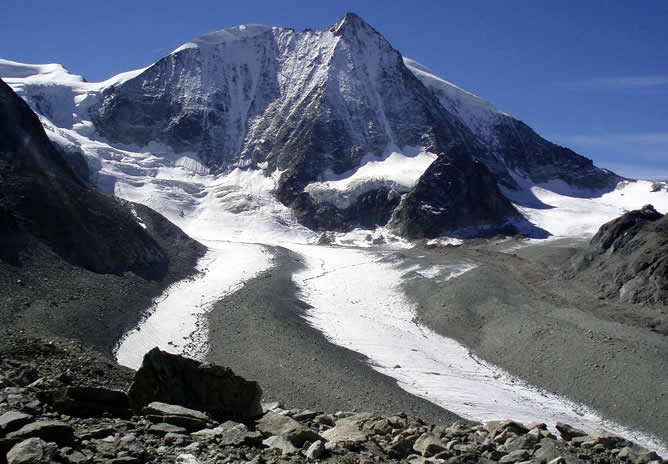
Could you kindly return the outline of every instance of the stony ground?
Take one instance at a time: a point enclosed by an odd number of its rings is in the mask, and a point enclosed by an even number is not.
[[[75,343],[56,339],[43,341],[16,339],[12,349],[5,352],[0,363],[0,463],[3,458],[10,464],[51,462],[77,464],[94,463],[123,464],[146,463],[244,463],[330,462],[352,463],[397,462],[426,463],[563,463],[590,462],[663,463],[656,454],[642,449],[623,439],[603,432],[585,433],[562,423],[558,426],[560,437],[556,437],[542,424],[521,424],[511,421],[499,421],[482,424],[456,422],[448,426],[434,426],[415,416],[404,414],[385,416],[371,413],[333,412],[299,409],[284,409],[278,404],[264,404],[262,415],[244,423],[213,419],[204,411],[196,411],[175,405],[153,402],[141,410],[132,412],[117,406],[127,399],[121,388],[129,381],[131,371],[112,364]],[[94,390],[78,389],[87,393],[55,404],[48,392],[69,388],[71,392],[81,385],[93,385]],[[20,349],[21,343],[31,349]]]

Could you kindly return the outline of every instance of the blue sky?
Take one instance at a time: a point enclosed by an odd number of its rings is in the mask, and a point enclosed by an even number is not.
[[[0,19],[0,58],[32,63],[56,62],[94,82],[121,72],[147,66],[188,40],[206,32],[240,24],[257,23],[305,29],[329,27],[348,11],[356,12],[385,36],[399,52],[424,64],[440,76],[488,100],[498,108],[528,123],[541,135],[592,159],[598,165],[628,176],[668,179],[668,0],[627,1],[474,1],[465,2],[437,1],[264,1],[246,0],[242,2],[146,0],[108,2],[5,0]]]

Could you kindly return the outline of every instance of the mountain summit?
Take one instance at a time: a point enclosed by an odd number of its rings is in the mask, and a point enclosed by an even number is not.
[[[240,26],[206,34],[187,43],[144,70],[113,79],[80,97],[77,110],[85,125],[112,145],[149,150],[157,144],[169,151],[196,159],[207,171],[220,176],[235,170],[260,171],[274,182],[273,194],[303,225],[316,230],[347,230],[355,226],[373,227],[391,224],[396,230],[414,237],[433,236],[466,228],[496,230],[522,218],[507,198],[531,202],[526,186],[558,181],[576,189],[611,189],[619,178],[610,172],[596,168],[589,160],[543,139],[521,122],[500,112],[487,102],[433,75],[427,68],[403,56],[380,34],[355,13],[348,13],[328,30],[296,32],[290,29],[257,25]],[[476,214],[466,214],[470,207],[428,208],[424,200],[435,187],[441,203],[445,201],[442,183],[453,181],[459,185],[488,186],[483,191],[451,196],[448,201],[482,201],[500,208],[478,208]],[[432,161],[457,149],[457,170],[448,173],[447,162],[427,176],[425,172]],[[405,199],[421,197],[420,217],[434,226],[413,227],[406,223],[414,216],[416,204]],[[24,95],[30,102],[33,90],[25,88]],[[453,179],[455,172],[466,173],[467,178]],[[40,92],[35,104],[45,98]]]

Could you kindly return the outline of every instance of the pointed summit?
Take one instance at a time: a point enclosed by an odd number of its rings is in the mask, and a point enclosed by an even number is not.
[[[335,24],[330,30],[336,35],[345,36],[349,36],[349,34],[357,34],[361,31],[365,31],[367,33],[375,34],[380,36],[381,34],[377,31],[356,13],[349,12],[344,15],[344,17]]]

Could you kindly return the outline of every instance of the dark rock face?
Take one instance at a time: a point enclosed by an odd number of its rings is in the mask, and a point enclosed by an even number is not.
[[[260,402],[262,391],[257,383],[248,381],[234,374],[229,368],[201,363],[197,361],[168,353],[155,348],[146,354],[128,392],[133,410],[140,411],[146,406],[155,401],[184,406],[193,409],[206,412],[218,420],[228,419],[246,421],[262,413]]]
[[[458,146],[437,158],[420,178],[417,184],[406,196],[397,209],[390,225],[402,235],[412,238],[429,238],[437,236],[446,231],[454,231],[466,227],[491,227],[497,230],[510,218],[519,216],[518,212],[499,190],[495,178],[481,161],[472,159],[463,146]]]
[[[68,262],[100,273],[120,273],[131,271],[157,279],[166,272],[168,261],[166,254],[150,235],[140,226],[130,212],[129,203],[106,196],[81,180],[72,170],[60,151],[51,144],[37,117],[29,108],[4,82],[0,81],[0,143],[0,209],[2,216],[0,234],[4,240],[0,244],[0,259],[16,261],[18,251],[25,247],[30,237],[46,243],[50,248]]]
[[[614,298],[626,303],[643,303],[668,305],[668,215],[659,214],[650,204],[641,209],[629,212],[614,220],[603,225],[592,239],[587,250],[573,260],[565,272],[568,277],[586,275],[592,278],[599,287],[599,293],[605,298]]]
[[[558,179],[563,181],[572,186],[593,190],[608,189],[612,188],[621,178],[613,173],[595,167],[591,160],[578,154],[567,148],[556,145],[542,138],[523,122],[506,115],[499,115],[500,122],[494,128],[500,144],[498,151],[503,162],[502,168],[497,165],[487,155],[485,162],[493,173],[498,176],[501,184],[509,188],[516,188],[515,183],[508,174],[509,170],[524,173],[535,183],[543,183]]]

